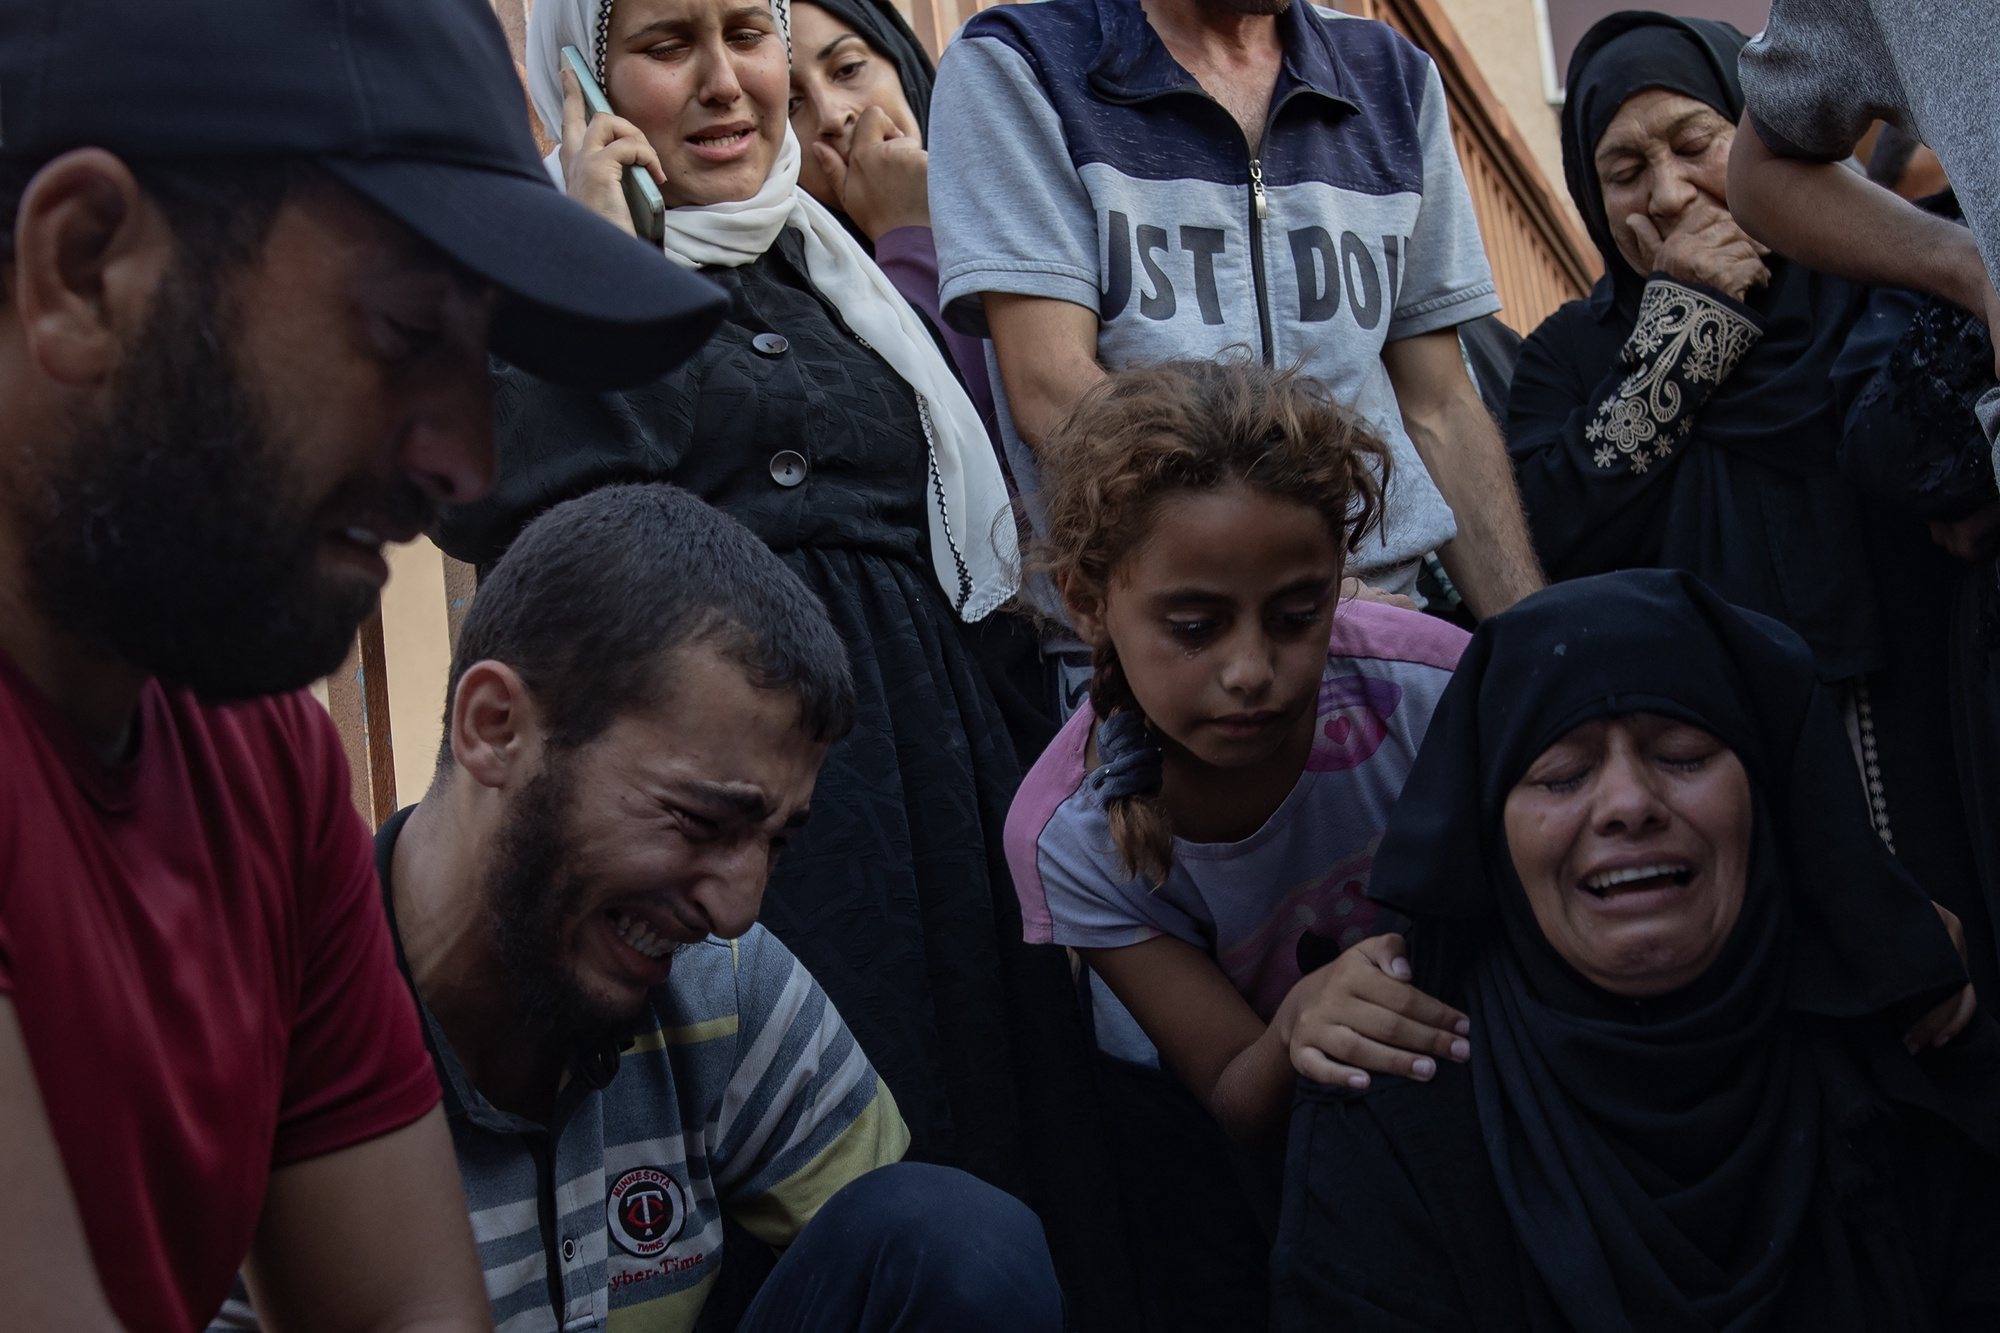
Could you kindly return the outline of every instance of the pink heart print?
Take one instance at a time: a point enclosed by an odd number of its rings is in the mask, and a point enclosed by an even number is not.
[[[1346,676],[1323,681],[1318,699],[1319,733],[1306,767],[1313,772],[1347,771],[1362,765],[1378,751],[1388,734],[1388,720],[1399,706],[1402,690],[1395,682],[1359,676]]]

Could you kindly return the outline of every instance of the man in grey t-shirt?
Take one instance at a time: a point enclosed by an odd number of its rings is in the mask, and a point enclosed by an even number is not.
[[[1003,429],[1017,480],[1033,501],[1035,443],[1106,370],[1172,358],[1249,355],[1274,365],[1301,365],[1386,437],[1393,465],[1383,529],[1355,554],[1354,572],[1393,593],[1413,590],[1418,561],[1435,549],[1474,614],[1491,615],[1542,584],[1502,443],[1464,368],[1455,328],[1499,307],[1450,132],[1441,81],[1429,58],[1387,27],[1293,0],[1057,0],[989,9],[973,18],[943,57],[932,110],[930,188],[946,319],[993,339]]]
[[[1984,314],[1990,326],[2000,330],[2000,301],[1992,275],[2000,273],[2000,28],[1988,6],[1930,0],[1774,0],[1769,27],[1740,58],[1748,110],[1732,154],[1729,193],[1732,210],[1750,233],[1809,267],[1863,281],[1927,291]],[[1923,212],[1840,165],[1877,119],[1909,129],[1938,154],[1966,216],[1969,229]],[[1990,439],[2000,430],[2000,391],[1981,400],[1980,417]]]

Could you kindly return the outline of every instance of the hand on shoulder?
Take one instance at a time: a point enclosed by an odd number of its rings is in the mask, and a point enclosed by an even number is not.
[[[1422,1081],[1434,1077],[1439,1058],[1462,1062],[1470,1058],[1470,1023],[1466,1015],[1413,987],[1404,937],[1392,934],[1365,939],[1301,980],[1287,996],[1274,1020],[1299,1075],[1315,1082],[1366,1088],[1375,1072]]]

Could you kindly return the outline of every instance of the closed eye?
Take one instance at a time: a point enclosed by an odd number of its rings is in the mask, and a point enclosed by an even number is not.
[[[393,365],[418,360],[438,350],[445,342],[446,334],[441,324],[408,321],[384,314],[376,317],[374,343],[383,360]]]
[[[683,808],[675,808],[674,814],[684,833],[696,841],[708,841],[720,835],[723,826],[720,821]]]
[[[1522,785],[1555,793],[1571,792],[1580,788],[1594,769],[1594,760],[1589,756],[1572,749],[1566,752],[1551,751],[1521,778]]]
[[[1282,612],[1269,617],[1268,623],[1275,632],[1290,634],[1299,634],[1312,630],[1322,622],[1324,615],[1324,607],[1315,607],[1307,610]]]

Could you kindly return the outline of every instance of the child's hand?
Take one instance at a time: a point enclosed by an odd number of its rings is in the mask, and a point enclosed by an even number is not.
[[[1434,1077],[1438,1057],[1462,1062],[1470,1057],[1468,1017],[1412,986],[1404,938],[1393,934],[1367,939],[1348,949],[1332,962],[1304,977],[1287,997],[1276,1018],[1297,1073],[1315,1082],[1367,1088],[1371,1072],[1397,1075],[1421,1081]]]

